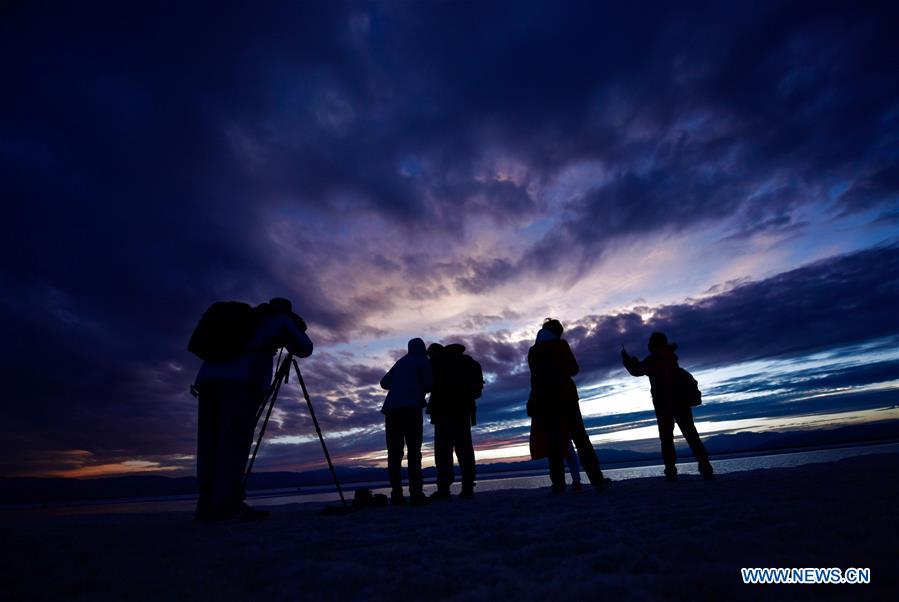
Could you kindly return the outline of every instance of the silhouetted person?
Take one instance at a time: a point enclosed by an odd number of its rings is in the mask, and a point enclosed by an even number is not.
[[[652,399],[658,426],[666,478],[672,481],[677,479],[676,454],[673,438],[673,429],[676,422],[699,464],[699,472],[707,479],[714,479],[714,472],[706,450],[699,436],[694,423],[691,406],[686,400],[680,399],[676,393],[675,379],[678,371],[678,358],[675,352],[677,344],[669,344],[666,334],[655,332],[650,337],[648,347],[651,354],[642,361],[630,355],[622,348],[621,354],[623,363],[628,372],[635,377],[648,376],[650,380]]]
[[[545,427],[548,460],[553,493],[565,492],[565,470],[564,461],[570,441],[574,443],[581,463],[592,485],[599,490],[604,488],[611,482],[603,476],[597,456],[586,432],[580,410],[577,388],[572,378],[580,370],[567,341],[561,338],[563,328],[559,320],[547,319],[528,353],[528,362],[531,374],[531,394],[528,404],[528,413]]]
[[[252,330],[244,350],[235,359],[216,361],[204,360],[196,379],[199,403],[197,465],[199,495],[195,517],[199,522],[234,518],[264,518],[269,512],[252,509],[246,504],[243,478],[252,442],[257,412],[272,379],[272,359],[277,349],[283,347],[298,357],[307,357],[312,353],[313,343],[306,334],[306,325],[293,310],[289,300],[276,298],[253,309]]]
[[[431,390],[433,381],[432,368],[426,352],[425,343],[419,338],[413,338],[408,343],[408,353],[397,361],[379,383],[388,392],[381,411],[385,416],[385,426],[388,457],[388,472],[392,490],[391,499],[393,504],[405,504],[402,485],[401,466],[405,447],[407,455],[410,500],[415,504],[425,501],[421,469],[421,449],[423,434],[423,423],[422,408],[426,406],[425,394]]]
[[[450,500],[450,487],[455,478],[453,460],[454,450],[459,462],[462,480],[461,499],[472,499],[475,483],[475,459],[470,428],[476,424],[476,400],[481,394],[484,382],[480,364],[464,353],[465,347],[460,344],[450,344],[445,347],[433,343],[428,349],[434,373],[434,382],[427,410],[434,428],[435,461],[438,474],[437,481],[438,488],[431,499]]]

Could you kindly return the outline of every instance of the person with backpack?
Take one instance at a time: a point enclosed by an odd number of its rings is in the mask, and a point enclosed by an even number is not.
[[[292,303],[288,299],[276,298],[254,308],[247,304],[238,302],[221,302],[213,304],[204,314],[191,339],[188,349],[204,359],[195,381],[199,404],[197,458],[197,472],[199,491],[195,520],[205,522],[235,518],[252,519],[265,518],[269,513],[246,505],[243,477],[251,446],[258,409],[271,383],[273,357],[278,348],[284,347],[297,357],[309,357],[314,345],[306,333],[306,324],[292,309]]]
[[[380,381],[381,387],[388,391],[381,411],[385,416],[385,429],[388,458],[388,474],[391,487],[391,504],[400,505],[407,503],[403,493],[401,467],[405,448],[407,455],[410,500],[415,506],[426,501],[423,491],[423,482],[421,468],[421,450],[423,435],[423,421],[422,408],[426,407],[425,396],[431,390],[433,382],[432,368],[422,338],[413,338],[408,343],[408,353],[397,361]]]
[[[599,461],[585,428],[579,406],[579,398],[576,385],[572,379],[579,371],[579,367],[567,341],[561,337],[565,329],[558,320],[547,318],[537,336],[535,344],[528,351],[528,363],[531,374],[531,392],[528,402],[528,415],[532,417],[532,442],[538,434],[548,459],[553,493],[561,493],[566,490],[564,461],[567,455],[569,442],[573,442],[580,460],[591,484],[596,490],[604,490],[612,481],[603,476]]]
[[[674,423],[676,422],[689,445],[698,463],[700,472],[706,480],[714,480],[714,471],[694,423],[691,405],[691,397],[698,396],[698,389],[694,379],[679,366],[676,353],[677,344],[669,343],[666,335],[660,332],[654,332],[650,337],[648,345],[650,354],[642,361],[631,355],[622,347],[621,354],[623,365],[633,377],[648,376],[650,380],[652,400],[658,425],[662,454],[665,467],[664,471],[666,479],[670,481],[677,481],[676,453],[673,438]],[[684,382],[689,378],[691,383]]]
[[[450,487],[455,479],[453,460],[454,450],[459,462],[462,480],[462,488],[459,497],[463,499],[473,499],[476,467],[470,427],[476,425],[476,399],[481,396],[484,383],[482,368],[478,362],[464,353],[465,347],[460,344],[450,344],[444,347],[435,343],[427,349],[432,363],[434,380],[427,411],[434,426],[434,447],[437,472],[437,490],[430,498],[436,500],[451,500]]]

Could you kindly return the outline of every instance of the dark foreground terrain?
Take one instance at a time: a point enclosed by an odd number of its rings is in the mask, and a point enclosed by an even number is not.
[[[553,496],[545,490],[515,490],[480,493],[475,501],[454,501],[417,507],[371,509],[345,516],[321,516],[321,504],[279,506],[266,522],[195,526],[185,512],[51,515],[41,509],[0,511],[0,539],[3,543],[0,577],[4,599],[43,600],[209,600],[469,600],[695,600],[804,599],[891,600],[899,593],[899,556],[896,551],[899,528],[899,455],[880,455],[796,468],[729,474],[712,483],[685,476],[676,485],[654,478],[617,482],[608,493],[585,492]],[[873,576],[871,585],[742,585],[740,567],[869,567]]]

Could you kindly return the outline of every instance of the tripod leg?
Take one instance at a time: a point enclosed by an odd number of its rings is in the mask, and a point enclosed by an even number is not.
[[[301,373],[297,361],[291,358],[287,359],[291,359],[299,381],[300,385],[317,433],[319,438],[331,473],[341,501],[343,506],[347,505],[334,467],[329,454],[319,425],[316,417]]]
[[[258,452],[274,406],[282,383],[286,382],[289,372],[291,355],[289,354],[278,370],[269,390],[270,398],[265,419],[262,425],[251,457],[246,468],[244,478],[244,487],[246,485]],[[264,398],[257,416],[257,423],[266,405]]]

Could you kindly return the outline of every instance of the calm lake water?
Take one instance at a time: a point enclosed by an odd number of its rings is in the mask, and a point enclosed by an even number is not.
[[[899,443],[878,444],[830,449],[819,449],[720,459],[712,458],[716,473],[723,474],[761,469],[797,467],[808,464],[833,462],[846,458],[874,454],[899,453]],[[532,489],[551,486],[547,469],[536,473],[529,471],[496,478],[487,475],[477,482],[476,493],[507,489]],[[267,495],[264,491],[252,497],[257,505],[270,506],[293,503],[337,501],[339,497],[333,487],[309,488],[306,493],[298,495]],[[621,480],[651,477],[663,477],[663,464],[617,468],[613,467],[603,468],[603,474],[614,480]],[[355,487],[370,487],[374,493],[389,493],[390,489],[382,483],[359,483],[343,485],[345,497],[351,499]],[[696,462],[691,457],[683,462],[677,462],[678,470],[680,475],[698,475]],[[460,486],[458,482],[453,485],[453,492],[458,493]],[[435,486],[426,484],[425,491],[434,490]],[[580,474],[584,484],[588,483],[585,473]],[[571,480],[566,467],[566,480]]]
[[[717,475],[761,469],[797,467],[808,464],[833,462],[846,458],[876,454],[899,453],[899,442],[828,449],[816,449],[727,458],[712,458]],[[31,510],[52,515],[69,514],[192,511],[196,502],[192,496],[66,504],[54,504],[46,508],[31,506]],[[254,506],[277,506],[285,504],[338,501],[339,497],[333,486],[304,488],[302,492],[295,490],[250,491],[249,500]],[[496,475],[484,475],[477,483],[477,492],[511,489],[533,489],[551,486],[546,470]],[[603,473],[614,480],[622,480],[651,477],[661,478],[664,468],[660,465],[625,467],[604,466]],[[347,501],[351,500],[354,488],[367,487],[378,493],[390,493],[384,482],[342,484]],[[695,461],[691,458],[677,464],[680,475],[698,475]],[[425,493],[433,491],[436,486],[425,484]],[[454,493],[458,493],[459,487],[457,482],[453,487]],[[587,483],[586,476],[582,473],[582,482]]]

